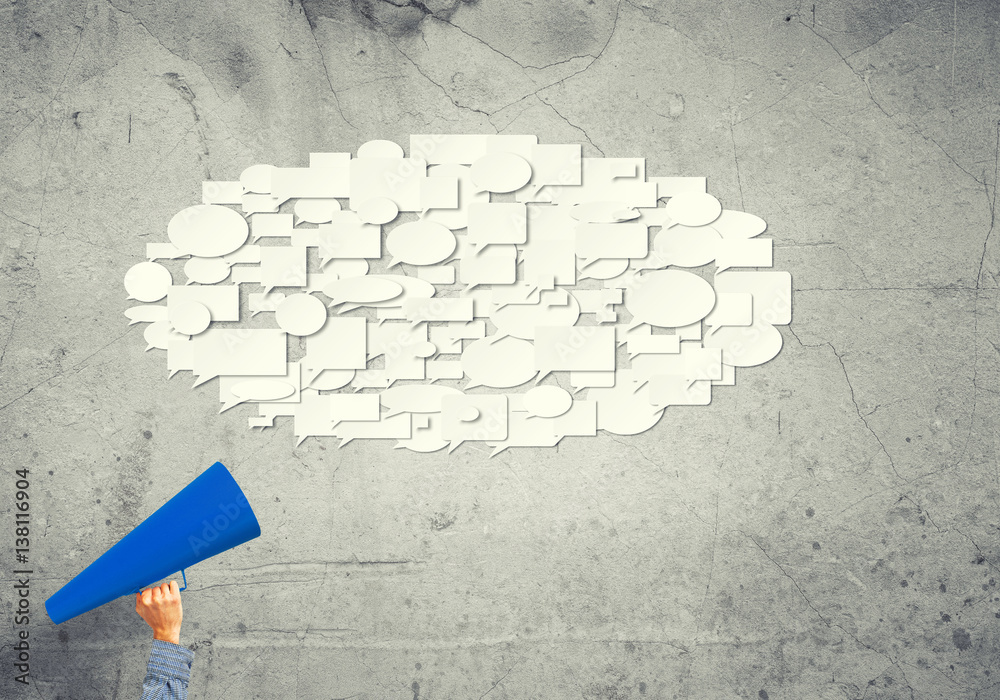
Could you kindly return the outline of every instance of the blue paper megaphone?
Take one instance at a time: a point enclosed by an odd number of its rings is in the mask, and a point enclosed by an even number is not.
[[[122,596],[134,593],[172,573],[179,571],[259,536],[261,532],[258,522],[244,494],[226,467],[220,462],[216,462],[45,602],[46,611],[54,623],[58,624]]]

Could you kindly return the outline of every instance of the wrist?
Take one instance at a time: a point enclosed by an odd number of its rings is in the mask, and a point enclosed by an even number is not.
[[[154,630],[154,639],[163,641],[178,645],[179,645],[179,629],[164,629],[162,630]]]

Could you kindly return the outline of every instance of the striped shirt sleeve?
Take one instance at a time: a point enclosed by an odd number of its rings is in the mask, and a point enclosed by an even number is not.
[[[142,700],[187,700],[188,684],[194,653],[186,648],[165,641],[154,639],[143,685]]]

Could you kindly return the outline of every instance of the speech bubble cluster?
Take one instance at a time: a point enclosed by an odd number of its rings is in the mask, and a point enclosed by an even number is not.
[[[131,323],[144,323],[147,348],[165,351],[168,372],[192,371],[196,386],[218,376],[222,412],[245,402],[257,405],[250,427],[269,428],[277,416],[292,416],[298,443],[310,436],[396,440],[396,447],[427,453],[479,440],[494,448],[555,446],[564,436],[595,436],[599,430],[630,436],[653,428],[669,406],[709,404],[713,385],[734,385],[736,368],[760,365],[779,354],[783,338],[775,327],[791,322],[791,276],[772,267],[772,240],[759,238],[767,226],[757,215],[724,209],[700,177],[647,177],[643,158],[583,158],[579,144],[539,144],[536,136],[413,135],[408,157],[397,143],[381,140],[364,143],[356,153],[311,153],[308,168],[251,165],[235,182],[203,182],[203,201],[178,212],[167,225],[167,242],[146,244],[147,261],[134,265],[124,276],[129,299],[142,303],[125,311]]]

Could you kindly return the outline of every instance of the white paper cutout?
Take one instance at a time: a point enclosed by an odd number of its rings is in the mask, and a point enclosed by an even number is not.
[[[209,258],[193,257],[184,264],[184,272],[188,279],[188,284],[195,282],[208,285],[220,282],[228,278],[230,273],[230,264],[224,258]]]
[[[168,269],[157,263],[151,262],[143,262],[133,266],[127,271],[124,281],[125,287],[129,294],[128,299],[144,302],[153,302],[161,300],[167,293],[172,284],[172,276]]]
[[[333,198],[317,198],[313,199],[298,199],[295,204],[294,209],[294,213],[298,220],[310,223],[327,223],[331,221],[335,213],[341,211],[342,208],[339,201]]]
[[[278,306],[275,312],[275,320],[280,328],[290,335],[297,336],[309,336],[322,329],[327,321],[327,308],[321,300],[306,293],[298,293],[286,297]]]
[[[309,168],[252,165],[235,180],[202,183],[202,204],[186,207],[168,221],[165,241],[145,244],[146,262],[131,267],[124,277],[129,298],[143,303],[125,311],[130,324],[145,323],[146,349],[165,349],[169,374],[191,370],[198,385],[218,375],[222,412],[242,404],[257,405],[247,425],[265,429],[288,417],[299,442],[311,436],[339,438],[342,446],[357,438],[393,440],[393,447],[426,453],[479,440],[499,452],[515,446],[554,446],[565,436],[593,436],[600,430],[629,436],[652,428],[670,406],[708,404],[713,387],[734,385],[737,367],[755,366],[777,356],[783,342],[776,327],[791,321],[791,278],[787,272],[730,270],[772,267],[773,247],[762,218],[722,208],[702,177],[647,177],[643,158],[582,158],[580,144],[539,144],[533,135],[411,135],[409,157],[396,143],[375,139],[351,153],[309,153]],[[245,283],[253,328],[220,326],[240,321],[240,286]],[[304,338],[300,362],[287,362],[288,336]]]
[[[393,228],[386,239],[386,248],[392,257],[389,268],[403,262],[415,265],[433,265],[448,259],[455,250],[457,243],[454,234],[446,227],[430,221],[418,221],[401,224]]]

